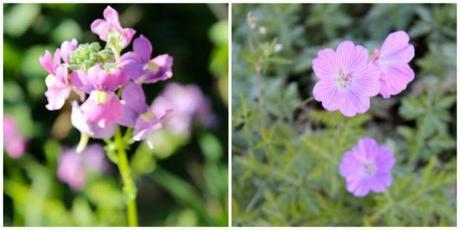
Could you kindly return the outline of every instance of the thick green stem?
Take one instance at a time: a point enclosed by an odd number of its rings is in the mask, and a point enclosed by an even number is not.
[[[117,149],[118,155],[118,167],[122,178],[123,184],[123,189],[125,196],[127,204],[127,208],[128,226],[137,226],[138,224],[137,218],[136,195],[136,188],[134,184],[132,179],[129,165],[127,155],[125,149],[125,143],[121,135],[119,127],[115,134],[115,144]]]

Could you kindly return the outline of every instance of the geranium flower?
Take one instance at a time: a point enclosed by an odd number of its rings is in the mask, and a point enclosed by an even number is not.
[[[96,19],[91,25],[91,31],[99,36],[100,39],[107,42],[109,37],[111,33],[119,36],[119,43],[118,45],[122,48],[128,46],[132,39],[136,31],[130,28],[122,28],[120,23],[119,18],[118,12],[108,5],[103,12],[104,19]]]
[[[414,78],[414,73],[412,69],[408,64],[414,56],[414,46],[409,43],[409,36],[403,31],[397,31],[388,35],[380,49],[376,49],[371,56],[371,60],[378,66],[381,73],[380,80],[381,84],[380,93],[384,98],[388,98],[399,93],[404,90],[407,86]]]
[[[346,180],[346,184],[347,190],[357,197],[362,197],[367,195],[371,191],[379,194],[392,184],[392,177],[391,172],[395,162],[392,151],[387,147],[378,145],[376,141],[368,136],[358,141],[357,145],[354,146],[351,151],[345,153],[340,165],[340,173]]]
[[[336,51],[328,48],[319,51],[318,55],[312,62],[314,73],[319,79],[313,89],[313,97],[318,101],[322,102],[322,106],[329,111],[339,110],[344,115],[350,117],[354,116],[358,113],[364,113],[370,108],[370,97],[377,95],[380,89],[379,76],[379,72],[377,68],[368,62],[368,50],[359,45],[355,46],[351,41],[345,41],[340,43]]]
[[[166,54],[160,55],[152,59],[150,59],[153,49],[151,44],[149,40],[142,35],[140,37],[136,38],[133,43],[133,51],[125,53],[121,58],[125,72],[135,81],[142,83],[156,83],[156,82],[168,79],[172,77],[172,71],[173,59],[170,55]]]

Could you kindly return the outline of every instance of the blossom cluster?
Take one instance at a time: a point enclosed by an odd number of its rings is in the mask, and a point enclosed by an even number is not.
[[[149,134],[162,126],[162,122],[167,118],[172,109],[170,105],[157,99],[150,106],[146,103],[142,85],[155,83],[172,77],[173,58],[166,53],[152,58],[153,47],[150,41],[143,35],[134,38],[136,31],[131,28],[123,28],[120,23],[118,12],[109,6],[103,12],[104,18],[95,20],[91,25],[91,31],[106,43],[103,49],[98,42],[79,44],[77,40],[64,41],[58,49],[52,54],[48,51],[39,59],[40,64],[48,73],[46,80],[47,89],[45,95],[48,101],[46,108],[51,111],[61,109],[73,91],[80,97],[80,101],[76,100],[72,101],[71,122],[81,132],[82,136],[103,139],[111,137],[118,125],[134,129],[133,139],[137,141],[145,139]],[[121,55],[121,51],[131,44],[132,39],[132,50]]]
[[[380,48],[375,49],[370,55],[367,49],[350,41],[344,41],[339,44],[336,51],[329,48],[323,49],[318,52],[317,56],[312,62],[313,69],[315,74],[319,79],[313,89],[313,96],[317,101],[321,102],[323,107],[329,111],[334,111],[339,110],[344,116],[351,117],[359,113],[365,113],[370,107],[370,98],[379,94],[386,99],[403,91],[414,78],[414,72],[408,64],[414,56],[414,49],[413,45],[409,44],[409,36],[403,31],[397,31],[388,35]]]

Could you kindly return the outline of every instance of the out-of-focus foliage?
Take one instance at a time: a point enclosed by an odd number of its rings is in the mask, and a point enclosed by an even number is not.
[[[183,5],[174,4],[142,5],[115,4],[111,6],[119,11],[123,26],[132,27],[141,32],[152,41],[155,54],[168,53],[174,57],[173,79],[144,87],[149,103],[170,81],[185,84],[196,84],[210,101],[215,120],[212,127],[196,124],[190,136],[170,136],[163,132],[162,142],[152,151],[143,144],[135,144],[129,151],[129,159],[138,190],[137,200],[140,225],[183,225],[190,226],[209,225],[218,226],[227,225],[227,159],[226,154],[228,134],[227,127],[228,110],[226,104],[227,72],[227,36],[220,33],[227,31],[226,4],[216,4],[211,7],[205,4]],[[16,119],[22,133],[29,139],[28,150],[20,160],[14,160],[4,155],[4,224],[18,226],[113,226],[126,225],[126,207],[121,186],[121,179],[114,163],[107,174],[90,174],[85,187],[79,191],[75,191],[58,180],[56,171],[60,152],[64,146],[76,146],[80,134],[71,126],[69,104],[59,111],[49,111],[45,109],[46,99],[44,95],[46,74],[39,64],[38,58],[47,49],[53,51],[65,40],[75,38],[81,42],[96,41],[96,35],[90,32],[90,23],[100,17],[106,5],[83,4],[5,4],[4,9],[4,73],[4,113],[9,114]],[[105,149],[110,158],[110,144]],[[215,15],[215,9],[225,14]]]
[[[233,225],[254,226],[328,226],[334,225],[349,226],[456,226],[456,6],[452,4],[411,5],[405,4],[382,4],[368,5],[346,4],[277,4],[255,5],[233,4],[232,108],[233,136],[232,145],[233,152],[232,217]],[[302,101],[312,96],[312,90],[315,80],[310,63],[320,48],[336,47],[339,41],[349,39],[370,48],[377,47],[389,33],[398,30],[406,30],[410,35],[416,54],[411,64],[416,74],[415,79],[403,93],[388,100],[377,97],[372,99],[371,109],[365,114],[350,118],[324,110],[318,102],[311,101],[305,106]],[[344,179],[339,175],[338,168],[343,154],[354,146],[359,138],[370,135],[394,151],[397,162],[393,170],[393,184],[382,194],[371,193],[364,198],[357,198],[346,191]]]

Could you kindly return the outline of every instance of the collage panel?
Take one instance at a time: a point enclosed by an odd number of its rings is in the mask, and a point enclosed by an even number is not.
[[[276,4],[232,4],[232,212],[232,226],[457,226],[457,208],[456,107],[457,97],[457,17],[456,4]]]
[[[3,226],[93,226],[228,226],[228,4],[52,4],[11,3],[3,5],[3,177]]]

